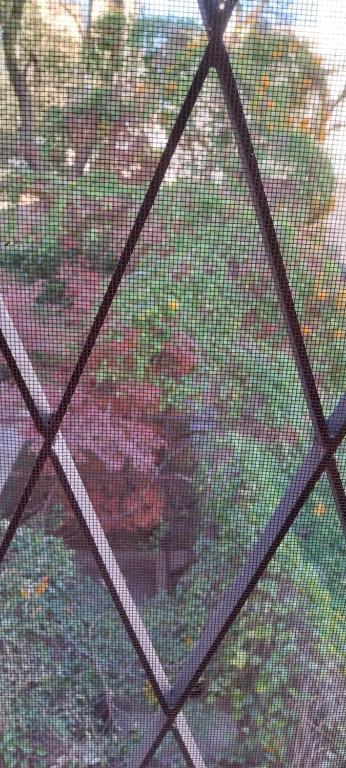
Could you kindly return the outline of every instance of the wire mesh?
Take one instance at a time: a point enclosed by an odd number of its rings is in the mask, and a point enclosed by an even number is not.
[[[172,8],[165,0],[73,3],[48,0],[15,0],[0,4],[2,58],[0,84],[4,118],[1,130],[0,266],[1,270],[0,341],[1,558],[1,667],[0,764],[7,768],[100,767],[289,768],[342,768],[344,756],[344,581],[346,509],[343,442],[346,430],[343,364],[345,347],[342,148],[345,65],[341,40],[318,0],[304,3],[200,0]],[[342,6],[335,17],[341,29]]]

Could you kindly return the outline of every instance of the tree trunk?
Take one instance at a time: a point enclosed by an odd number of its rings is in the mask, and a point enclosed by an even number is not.
[[[31,63],[30,59],[24,68],[19,65],[17,49],[24,9],[26,0],[13,0],[10,14],[3,26],[3,44],[5,64],[8,72],[11,84],[17,99],[20,117],[20,125],[18,135],[20,147],[25,160],[32,166],[36,168],[37,160],[37,152],[33,140],[33,108],[32,99],[28,82],[28,69]]]
[[[85,40],[88,45],[90,41],[90,39],[92,22],[93,14],[93,6],[94,0],[88,0],[87,9],[87,17],[85,33]]]

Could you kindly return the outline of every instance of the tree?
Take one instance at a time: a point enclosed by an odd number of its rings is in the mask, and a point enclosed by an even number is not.
[[[37,59],[34,52],[30,52],[25,62],[22,63],[18,52],[19,48],[19,40],[26,0],[13,0],[9,3],[3,0],[0,7],[0,20],[3,30],[3,43],[5,63],[15,95],[17,99],[20,116],[20,125],[19,129],[20,143],[31,151],[33,136],[33,107],[32,98],[28,81],[29,70],[32,66],[37,67]]]

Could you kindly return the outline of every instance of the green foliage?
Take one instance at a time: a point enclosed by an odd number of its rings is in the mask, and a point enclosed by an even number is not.
[[[296,224],[301,221],[302,225],[311,219],[318,218],[330,212],[335,186],[335,177],[332,163],[327,154],[312,136],[299,129],[292,129],[286,130],[278,129],[272,139],[275,143],[275,135],[280,142],[280,155],[274,163],[273,171],[279,173],[289,168],[291,177],[295,184],[294,201],[294,212]],[[271,158],[272,146],[270,141],[264,149],[259,150],[259,162],[265,174],[271,165]],[[316,179],[316,168],[319,168],[318,179]]]
[[[41,146],[42,156],[47,163],[52,163],[56,169],[62,167],[64,162],[66,153],[68,148],[68,138],[66,128],[66,115],[65,110],[62,106],[54,105],[44,113],[41,127],[41,131],[43,142]],[[50,183],[48,178],[47,183]]]
[[[115,98],[111,89],[105,88],[96,88],[91,90],[84,96],[78,99],[72,106],[71,113],[74,114],[82,114],[92,110],[96,112],[101,120],[107,122],[111,122],[119,118],[122,113],[123,108],[120,101]]]
[[[30,768],[34,759],[36,768],[47,766],[47,733],[66,755],[70,751],[78,755],[78,768],[88,768],[92,754],[102,768],[108,766],[108,759],[126,748],[126,742],[121,742],[112,726],[108,731],[99,713],[99,701],[107,695],[107,685],[123,702],[139,693],[132,685],[127,662],[133,659],[126,640],[103,588],[95,584],[89,585],[80,580],[73,557],[59,541],[41,533],[36,525],[18,531],[5,567],[1,570],[0,587],[3,637],[0,657],[1,685],[6,694],[3,698],[0,722],[0,741],[1,755],[5,768]]]
[[[126,26],[126,20],[123,11],[119,10],[102,16],[92,24],[89,36],[84,43],[82,55],[83,61],[86,71],[93,75],[96,75],[105,79],[110,79],[118,71],[122,69],[124,56],[124,34]]]
[[[28,238],[27,242],[8,247],[1,256],[0,262],[1,266],[17,271],[27,277],[36,279],[41,278],[49,280],[53,277],[57,270],[60,262],[60,256],[54,237],[46,237],[39,243],[32,238]]]
[[[314,118],[322,119],[321,114],[328,100],[327,73],[322,64],[321,59],[314,54],[308,43],[300,39],[291,31],[260,30],[256,22],[245,37],[243,44],[236,46],[234,54],[234,64],[236,73],[245,91],[246,97],[256,123],[264,128],[272,121],[276,122],[278,128],[294,122],[294,114],[307,107],[311,88],[317,92],[322,102],[320,111]],[[314,134],[318,135],[318,126]],[[307,122],[304,127],[309,128]],[[283,81],[286,87],[282,87]]]

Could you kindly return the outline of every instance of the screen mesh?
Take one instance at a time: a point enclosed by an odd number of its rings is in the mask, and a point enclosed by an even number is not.
[[[0,647],[0,768],[315,768],[345,767],[345,658],[346,408],[344,372],[346,356],[345,177],[346,12],[339,0],[255,0],[183,0],[0,0],[0,280],[0,592],[2,605]]]

